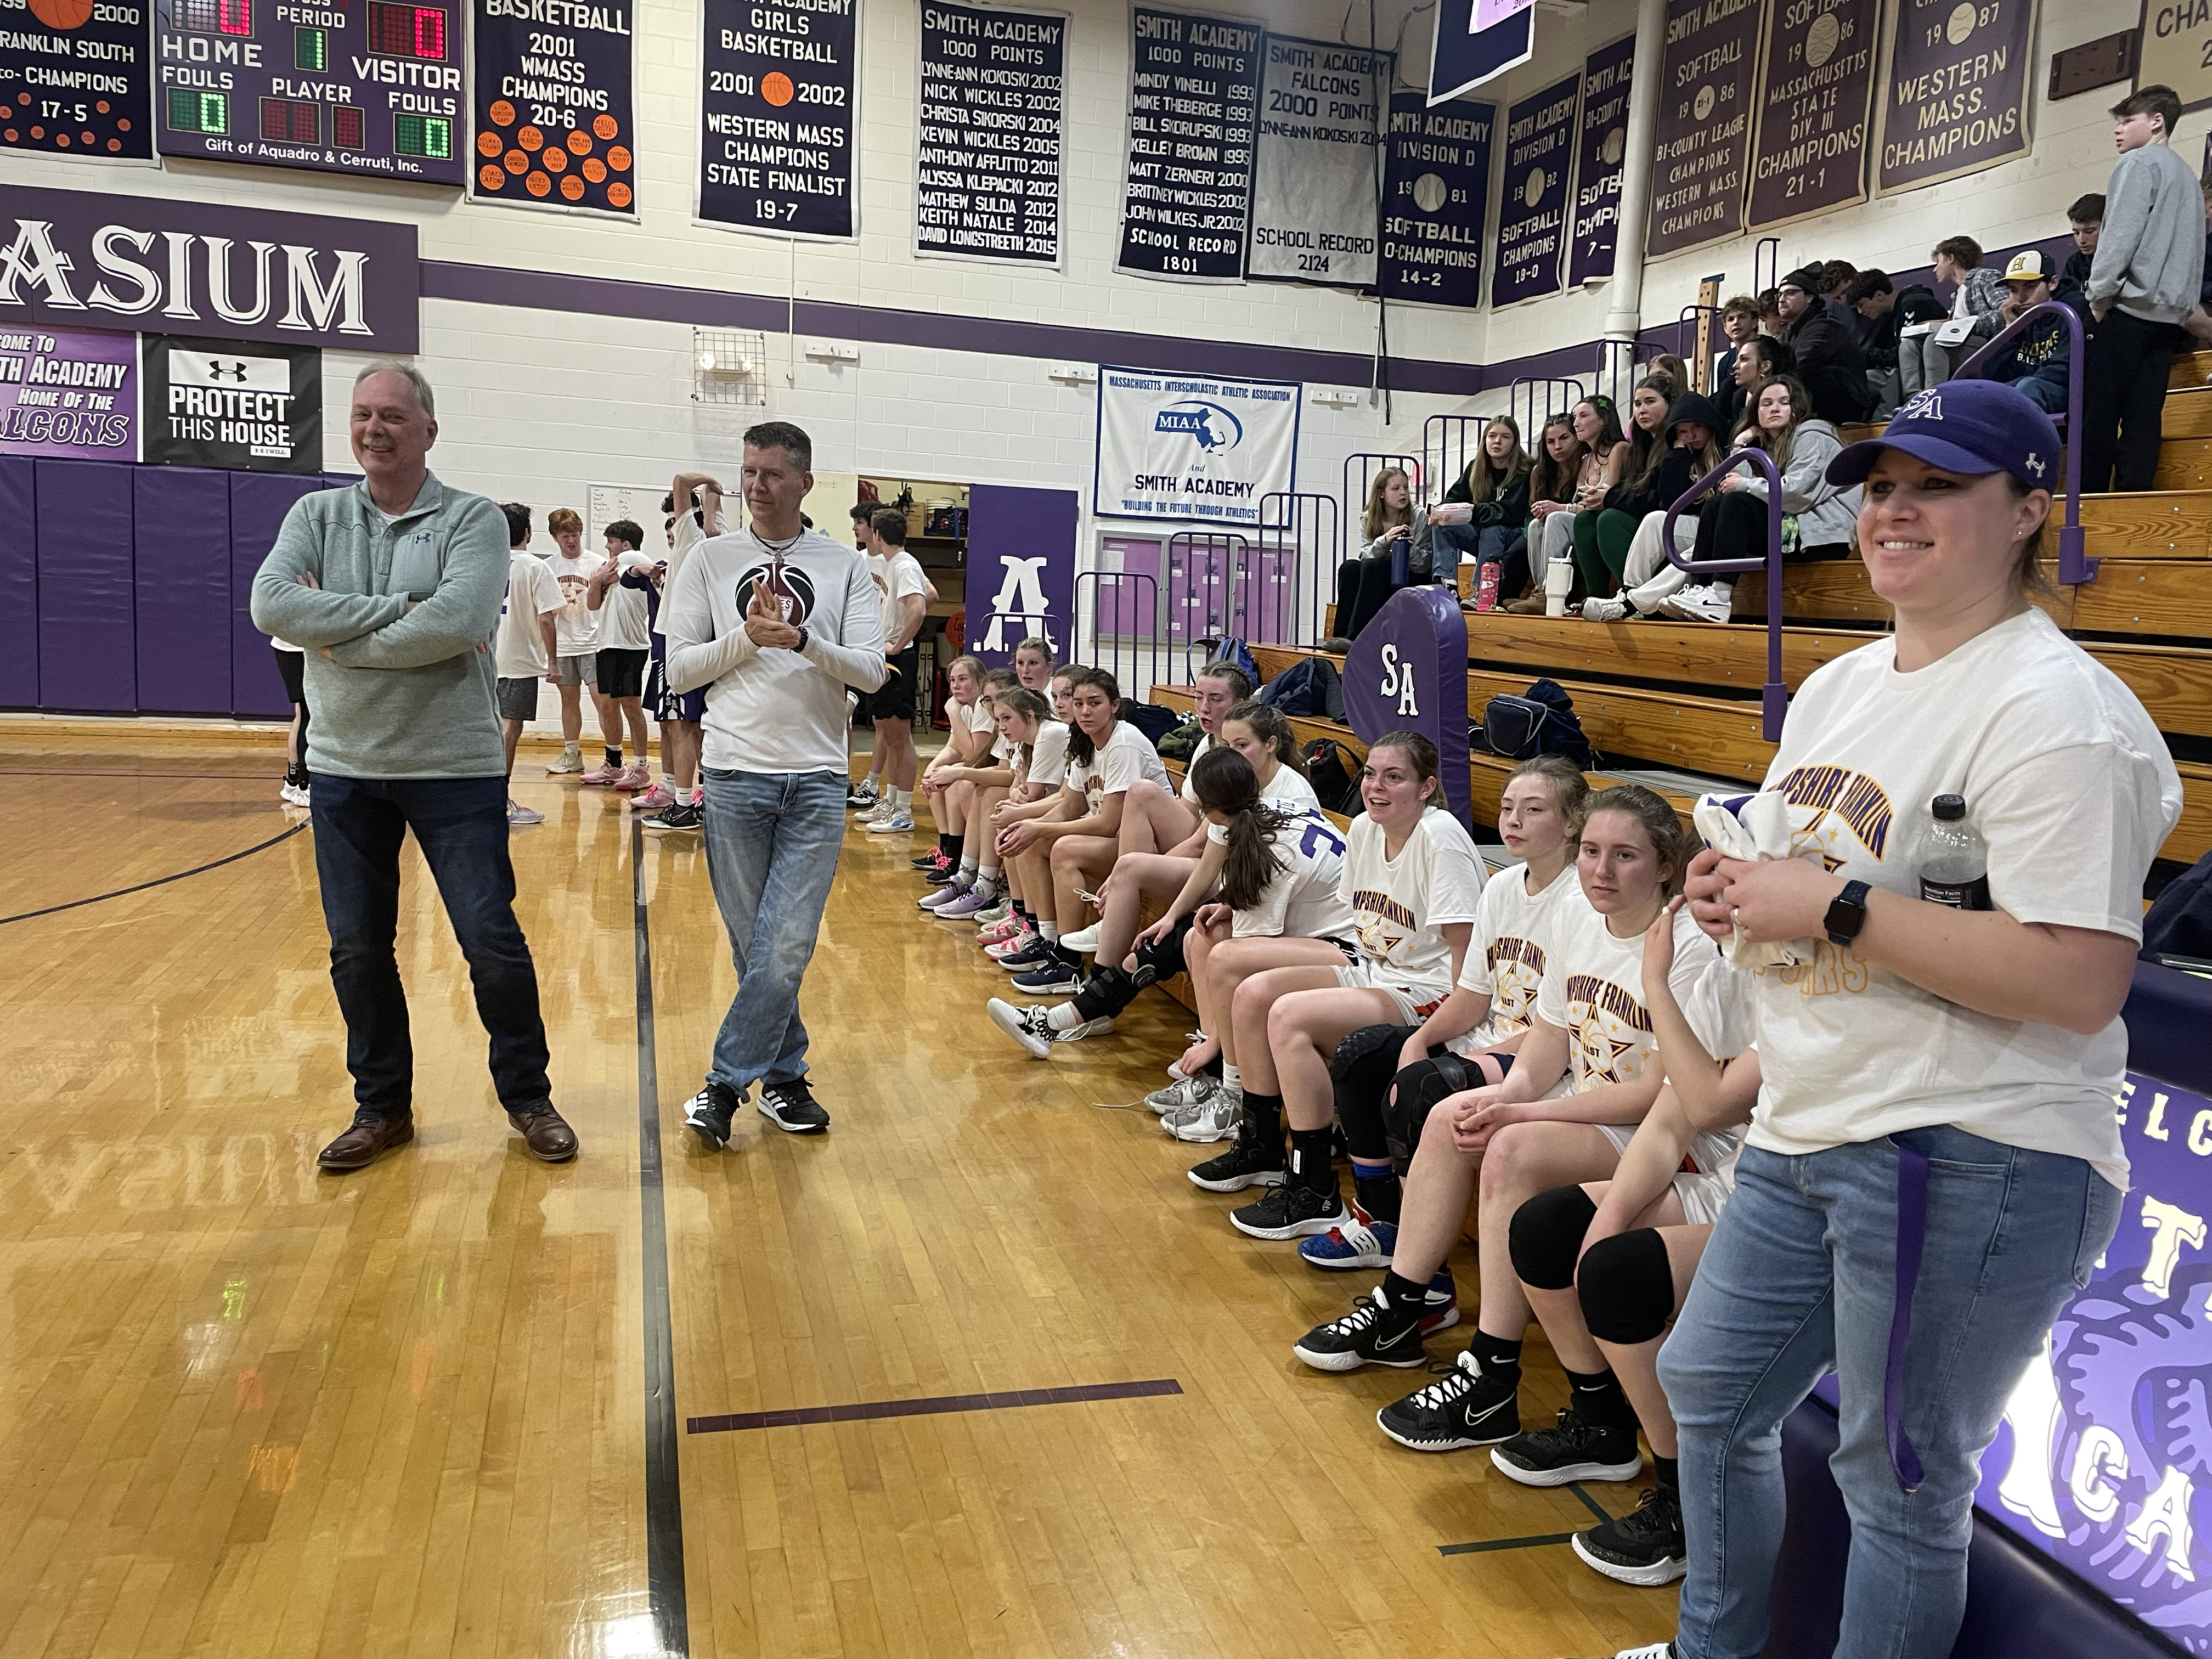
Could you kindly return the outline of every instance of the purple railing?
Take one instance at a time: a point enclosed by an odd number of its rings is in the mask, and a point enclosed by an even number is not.
[[[2080,521],[2081,487],[2080,438],[2085,375],[2085,339],[2081,319],[2072,307],[2053,299],[2033,307],[1970,356],[1954,371],[1954,379],[1977,378],[2013,343],[2029,331],[2038,318],[2051,313],[2063,319],[2068,338],[2068,404],[2063,426],[2063,465],[2060,481],[2065,511],[2059,533],[2058,582],[2067,585],[2093,584],[2097,579],[2098,562],[2086,556],[2085,535]]]
[[[1763,569],[1767,572],[1768,674],[1761,696],[1763,735],[1767,742],[1779,741],[1789,699],[1782,669],[1783,518],[1781,477],[1771,454],[1761,447],[1747,447],[1735,451],[1696,482],[1667,508],[1660,532],[1661,550],[1671,563],[1687,573],[1705,575]],[[1747,461],[1759,466],[1767,483],[1767,550],[1761,558],[1693,562],[1676,553],[1674,535],[1677,518],[1685,509],[1712,492],[1722,479]]]
[[[1270,492],[1259,501],[1258,551],[1262,559],[1271,554],[1291,562],[1295,591],[1291,602],[1290,636],[1279,642],[1294,645],[1316,644],[1322,637],[1325,606],[1333,597],[1336,569],[1343,556],[1340,508],[1338,502],[1325,495],[1311,492]]]

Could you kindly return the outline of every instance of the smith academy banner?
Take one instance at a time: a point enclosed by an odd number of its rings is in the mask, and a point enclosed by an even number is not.
[[[1653,257],[1684,251],[1737,233],[1741,222],[1755,88],[1766,0],[1668,0],[1658,113],[1654,185],[1647,235],[1647,252]]]
[[[1749,229],[1778,225],[1864,199],[1865,162],[1879,21],[1878,0],[1790,0],[1771,10],[1765,52],[1765,70],[1759,89],[1747,221]]]
[[[1420,91],[1397,91],[1392,95],[1376,292],[1387,298],[1472,308],[1480,305],[1483,243],[1496,106],[1467,100],[1430,105]]]
[[[1634,36],[1628,36],[1589,55],[1585,66],[1571,224],[1568,283],[1571,288],[1609,277],[1613,269],[1634,50]]]
[[[816,240],[851,240],[857,233],[855,130],[860,0],[702,0],[701,167],[697,210],[699,222],[738,229]]]
[[[635,217],[633,0],[477,0],[473,25],[474,197],[483,200]]]
[[[1012,11],[924,0],[921,12],[915,251],[917,256],[1002,261],[1058,268],[1061,260],[1061,202],[1065,131],[1065,58],[1068,19],[1065,14]]]
[[[126,332],[64,329],[51,331],[0,331],[0,455],[136,461],[138,458],[138,336]]]
[[[1256,25],[1137,8],[1132,11],[1132,71],[1123,193],[1123,222],[1115,270],[1139,276],[1194,282],[1232,282],[1241,280],[1253,185],[1253,158],[1262,32]]]
[[[1895,21],[1890,58],[1881,85],[1883,112],[1877,191],[1884,196],[1976,173],[2030,150],[2029,109],[2034,18],[2033,0],[1985,0],[1978,5],[1940,3],[1940,0],[1904,0]]]
[[[1101,366],[1093,509],[1100,517],[1198,521],[1245,526],[1258,525],[1261,497],[1293,490],[1302,383],[1175,374]]]
[[[1492,305],[1500,307],[1557,292],[1560,284],[1561,258],[1581,80],[1578,73],[1510,107],[1496,266],[1492,283]]]
[[[0,149],[144,161],[153,156],[150,37],[141,4],[89,4],[82,0],[16,0],[0,23]]]
[[[1395,76],[1393,54],[1269,34],[1266,37],[1247,275],[1254,277],[1368,288],[1376,281],[1382,101]]]

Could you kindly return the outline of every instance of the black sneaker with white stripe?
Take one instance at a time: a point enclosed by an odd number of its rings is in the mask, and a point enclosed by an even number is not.
[[[1419,1314],[1406,1319],[1389,1301],[1386,1287],[1379,1285],[1371,1297],[1359,1297],[1352,1313],[1311,1330],[1292,1346],[1295,1356],[1313,1369],[1333,1372],[1350,1371],[1369,1364],[1409,1369],[1425,1361]]]
[[[1623,1481],[1632,1480],[1641,1470],[1642,1460],[1635,1425],[1607,1426],[1592,1423],[1571,1406],[1560,1410],[1555,1425],[1524,1432],[1492,1449],[1492,1460],[1500,1472],[1525,1486],[1553,1488],[1583,1480]]]
[[[730,1141],[733,1115],[744,1102],[744,1093],[718,1080],[708,1079],[700,1091],[685,1103],[684,1121],[709,1150],[720,1151]]]
[[[1256,1131],[1249,1112],[1241,1120],[1237,1134],[1230,1150],[1189,1169],[1190,1182],[1205,1190],[1235,1193],[1254,1186],[1279,1188],[1285,1179],[1287,1162],[1279,1132],[1272,1146]]]
[[[1256,1202],[1231,1212],[1231,1224],[1249,1236],[1267,1240],[1282,1240],[1326,1232],[1348,1217],[1348,1212],[1333,1181],[1329,1189],[1321,1192],[1290,1182],[1274,1188]]]
[[[1441,1452],[1498,1443],[1511,1439],[1520,1432],[1517,1403],[1517,1376],[1511,1382],[1486,1375],[1474,1354],[1463,1351],[1436,1382],[1378,1412],[1377,1425],[1390,1439],[1415,1450]]]
[[[830,1117],[815,1099],[805,1076],[783,1081],[763,1081],[757,1109],[779,1128],[795,1133],[821,1133],[830,1127]]]

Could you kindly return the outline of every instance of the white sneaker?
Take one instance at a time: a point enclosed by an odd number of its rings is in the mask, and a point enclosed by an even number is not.
[[[1172,1132],[1178,1140],[1198,1144],[1208,1144],[1233,1138],[1237,1133],[1243,1117],[1243,1091],[1219,1089],[1198,1106],[1188,1120],[1180,1120]]]
[[[286,783],[280,787],[280,799],[287,804],[295,806],[305,808],[310,806],[310,793],[307,786]]]
[[[995,997],[986,1004],[988,1018],[1034,1058],[1048,1058],[1055,1035],[1047,1024],[1048,1010],[1043,1005],[1035,1004],[1019,1007]]]
[[[1164,1118],[1170,1114],[1195,1108],[1219,1089],[1220,1085],[1217,1079],[1202,1074],[1182,1079],[1146,1097],[1145,1104]]]
[[[871,817],[865,824],[866,832],[872,834],[910,834],[915,826],[910,811],[894,809],[881,817]]]
[[[1097,949],[1100,928],[1097,923],[1085,928],[1062,934],[1060,943],[1065,949],[1079,954],[1093,954]]]
[[[1732,612],[1732,588],[1712,584],[1699,584],[1684,586],[1662,602],[1661,609],[1668,616],[1684,621],[1723,623],[1729,622]]]
[[[981,928],[995,927],[1009,920],[1012,915],[1011,900],[1006,900],[989,909],[977,913],[971,920]]]
[[[581,774],[586,769],[579,750],[568,750],[555,763],[544,768],[548,775]]]
[[[1620,598],[1591,598],[1585,600],[1582,611],[1583,617],[1589,622],[1612,623],[1624,620],[1629,613],[1629,605]]]

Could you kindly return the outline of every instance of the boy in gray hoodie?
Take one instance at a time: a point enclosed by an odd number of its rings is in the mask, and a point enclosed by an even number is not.
[[[2084,392],[2081,488],[2086,491],[2142,491],[2153,488],[2162,433],[2162,410],[2172,357],[2185,341],[2180,323],[2199,300],[2206,249],[2203,200],[2197,177],[2169,145],[2182,106],[2172,88],[2156,84],[2141,88],[2112,108],[2119,158],[2107,186],[2104,218],[2085,295],[2095,325]]]

